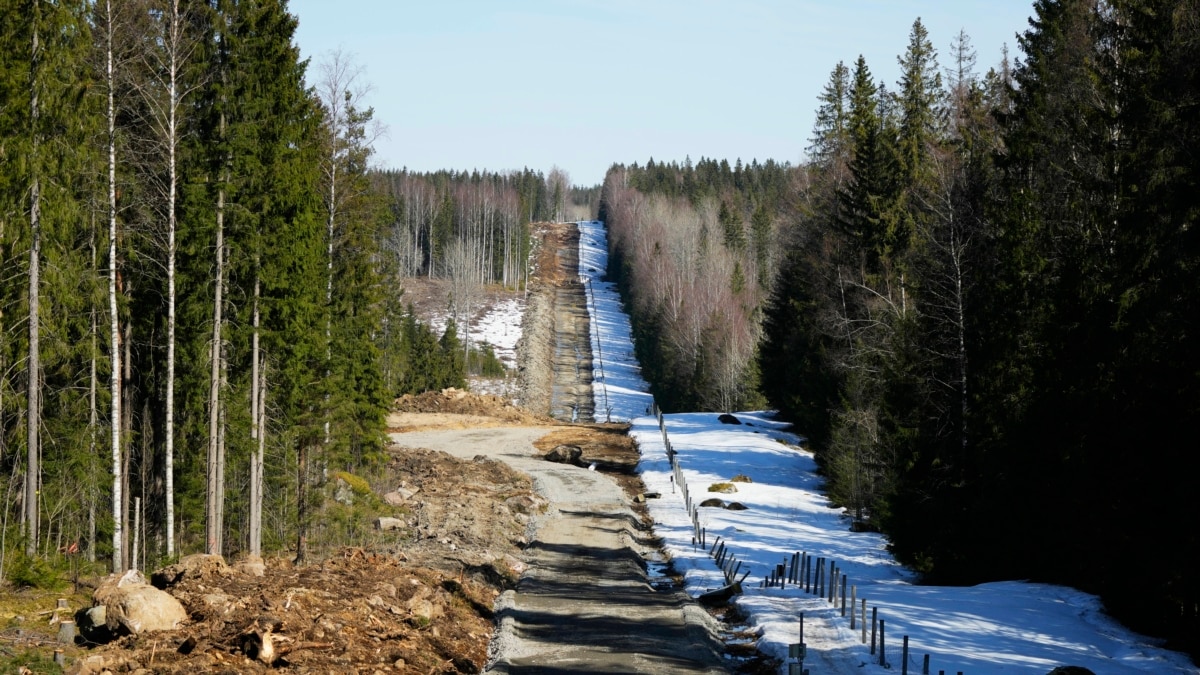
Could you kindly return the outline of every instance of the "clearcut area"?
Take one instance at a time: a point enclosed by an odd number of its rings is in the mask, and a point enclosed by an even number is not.
[[[589,468],[548,462],[536,455],[532,443],[552,430],[547,427],[415,431],[392,436],[399,445],[439,450],[467,460],[482,453],[531,476],[537,493],[546,501],[545,510],[530,521],[531,541],[523,557],[528,567],[514,590],[504,592],[495,606],[498,625],[489,672],[506,673],[723,673],[719,643],[712,637],[713,621],[680,590],[652,586],[645,570],[645,557],[656,554],[649,531],[629,506],[628,499],[613,478]]]

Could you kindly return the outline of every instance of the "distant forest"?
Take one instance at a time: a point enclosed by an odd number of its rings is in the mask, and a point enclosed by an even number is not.
[[[763,397],[810,438],[835,501],[847,508],[856,528],[884,531],[899,558],[939,584],[1017,578],[1066,583],[1101,595],[1114,615],[1195,655],[1200,653],[1200,508],[1196,507],[1195,431],[1200,423],[1200,235],[1195,224],[1200,213],[1200,8],[1194,2],[1038,0],[1017,60],[1004,53],[982,74],[968,36],[960,32],[940,56],[921,21],[913,23],[897,84],[876,81],[864,59],[835,65],[819,98],[807,161],[801,166],[715,161],[612,166],[599,207],[611,230],[614,269],[634,318],[638,352],[659,402],[669,409],[731,410],[756,405]]]

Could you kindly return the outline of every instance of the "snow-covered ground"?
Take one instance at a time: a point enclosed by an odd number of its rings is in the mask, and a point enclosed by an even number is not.
[[[487,343],[491,345],[496,356],[506,367],[512,369],[516,367],[515,346],[521,335],[521,323],[525,305],[523,297],[513,297],[500,300],[476,313],[469,327],[471,343],[477,346]],[[429,321],[431,326],[439,336],[444,332],[449,316],[448,312],[442,311],[434,314]],[[465,339],[464,326],[459,325],[457,329],[460,340]]]
[[[738,575],[751,571],[738,602],[761,633],[760,649],[785,659],[789,643],[798,642],[801,612],[808,655],[804,665],[814,674],[900,672],[902,636],[909,636],[909,672],[920,673],[924,654],[929,654],[931,673],[1015,673],[1042,675],[1058,665],[1080,665],[1098,673],[1200,673],[1185,655],[1164,650],[1105,616],[1096,597],[1065,587],[1014,581],[967,587],[915,586],[913,575],[892,559],[880,534],[850,532],[843,510],[833,508],[825,496],[812,454],[799,448],[799,439],[766,413],[738,413],[742,426],[721,424],[714,413],[667,414],[667,432],[694,502],[713,497],[744,504],[747,511],[700,507],[698,516],[710,546],[719,535],[743,565]],[[610,408],[612,420],[629,420],[642,453],[640,470],[647,489],[664,495],[649,502],[656,529],[693,596],[722,586],[726,581],[707,551],[693,545],[693,526],[673,474],[656,418],[645,414],[652,401],[633,354],[628,317],[621,312],[615,288],[600,280],[607,261],[604,225],[594,221],[581,223],[581,274],[589,281],[596,377],[597,418]],[[863,597],[886,625],[886,669],[863,643],[860,625],[853,631],[839,608],[790,584],[785,588],[759,588],[765,574],[798,551],[836,562],[861,601]],[[706,487],[741,474],[754,482],[736,484],[737,494],[708,493]]]
[[[587,295],[593,354],[593,390],[595,402],[595,417],[597,421],[628,421],[636,417],[649,415],[653,401],[647,383],[642,379],[640,367],[633,352],[632,333],[628,315],[624,313],[615,283],[603,280],[608,261],[607,234],[601,221],[583,221],[579,223],[580,234],[579,263],[580,275],[588,291]]]

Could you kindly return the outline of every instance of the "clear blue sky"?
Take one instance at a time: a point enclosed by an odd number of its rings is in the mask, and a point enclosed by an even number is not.
[[[389,132],[376,145],[378,163],[389,168],[487,170],[564,168],[575,184],[596,185],[612,162],[681,161],[687,156],[800,163],[808,144],[819,93],[839,59],[850,66],[861,52],[875,76],[892,86],[898,78],[897,57],[904,51],[913,21],[920,16],[945,68],[953,38],[965,28],[977,53],[977,69],[981,74],[1000,61],[1002,43],[1019,58],[1015,34],[1026,30],[1033,0],[293,0],[288,7],[300,19],[297,40],[304,56],[317,61],[339,46],[361,66],[373,90],[368,100]]]

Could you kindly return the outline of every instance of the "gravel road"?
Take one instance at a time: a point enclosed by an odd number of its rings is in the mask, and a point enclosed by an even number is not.
[[[532,477],[536,491],[549,501],[548,511],[531,521],[531,543],[525,551],[529,568],[514,591],[507,591],[497,602],[498,628],[490,672],[503,673],[725,673],[714,621],[677,589],[657,590],[648,583],[643,560],[653,549],[619,486],[608,476],[579,467],[549,463],[535,456],[532,442],[548,432],[547,428],[495,428],[401,433],[391,437],[403,446],[430,448],[468,459],[481,454],[504,462]]]

